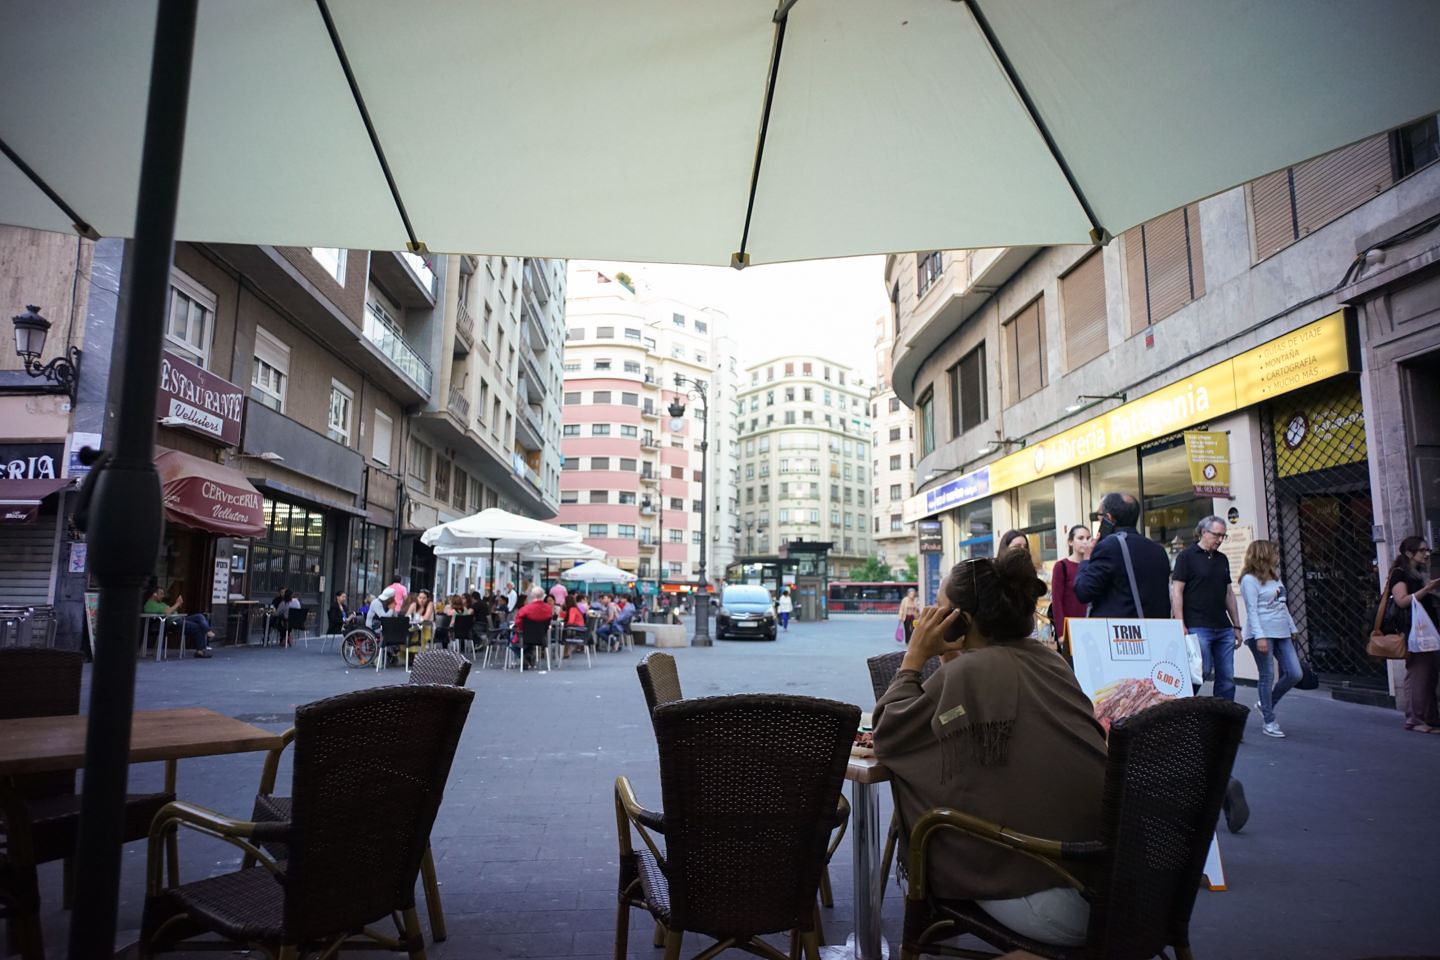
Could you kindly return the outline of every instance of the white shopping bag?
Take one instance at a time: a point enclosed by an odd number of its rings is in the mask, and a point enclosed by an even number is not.
[[[1411,601],[1412,620],[1407,644],[1409,652],[1430,652],[1440,650],[1440,633],[1421,602]]]
[[[1204,682],[1203,658],[1200,645],[1199,635],[1192,633],[1188,633],[1184,636],[1188,659],[1188,667],[1192,682],[1196,687]]]

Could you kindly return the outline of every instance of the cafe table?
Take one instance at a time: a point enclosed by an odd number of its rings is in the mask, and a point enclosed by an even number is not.
[[[851,756],[844,776],[851,785],[851,824],[855,930],[847,945],[822,948],[821,955],[829,960],[847,960],[852,956],[858,960],[881,960],[887,953],[882,935],[881,916],[881,881],[880,868],[882,836],[875,785],[890,781],[890,770],[873,757]]]

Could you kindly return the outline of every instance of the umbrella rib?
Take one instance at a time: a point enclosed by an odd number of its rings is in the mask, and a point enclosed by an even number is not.
[[[962,0],[970,11],[981,33],[1003,72],[1017,94],[1031,121],[1037,128],[1052,158],[1057,165],[1091,225],[1090,237],[1093,243],[1104,244],[1111,238],[1111,234],[1101,225],[1095,212],[1039,112],[1034,102],[980,7],[978,0]]]
[[[9,160],[69,218],[76,233],[93,241],[101,239],[90,223],[83,218],[32,168],[2,139],[0,139],[0,150]]]
[[[426,252],[425,245],[418,240],[363,96],[331,14],[326,0],[315,0],[357,108],[409,239],[408,246],[411,252],[418,253]]]
[[[746,251],[766,139],[778,74],[778,70],[788,18],[788,12],[797,0],[784,0],[771,19],[777,24],[762,114],[762,118],[753,165],[742,236],[738,252],[732,255],[731,266],[738,270],[748,265],[750,257]]]

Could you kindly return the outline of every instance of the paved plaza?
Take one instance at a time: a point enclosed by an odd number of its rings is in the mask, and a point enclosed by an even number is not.
[[[592,670],[574,659],[556,672],[473,671],[468,685],[477,693],[432,838],[450,934],[447,941],[429,948],[433,958],[611,957],[615,922],[616,844],[612,789],[616,775],[629,775],[646,804],[659,807],[655,745],[634,669],[647,648],[598,657]],[[1200,893],[1191,932],[1197,958],[1342,958],[1419,955],[1440,953],[1440,912],[1433,908],[1440,849],[1440,737],[1404,732],[1396,712],[1334,701],[1319,693],[1293,693],[1279,709],[1288,740],[1261,737],[1255,712],[1236,766],[1254,812],[1242,835],[1219,835],[1229,890]],[[296,704],[381,683],[404,682],[403,672],[354,671],[313,638],[307,647],[217,649],[213,660],[139,664],[136,708],[204,706],[278,731],[287,727]],[[719,642],[712,648],[674,650],[686,696],[747,692],[783,692],[832,697],[870,707],[873,701],[864,659],[896,648],[889,618],[856,616],[795,625],[776,642]],[[258,754],[181,761],[178,787],[183,798],[237,817],[247,817],[262,765]],[[238,851],[193,833],[182,834],[182,875],[191,879],[228,870],[238,864]],[[126,852],[120,913],[121,941],[135,939],[143,898],[145,845],[131,844]],[[852,888],[848,837],[832,864],[836,906],[823,912],[827,942],[841,942],[851,928]],[[41,868],[49,956],[63,956],[69,915],[61,911],[59,865]],[[663,951],[650,948],[651,922],[634,912],[630,956],[658,960]],[[898,957],[902,907],[892,882],[884,904],[885,936]],[[159,789],[161,766],[136,766],[132,789]],[[366,811],[350,811],[356,831],[366,829]],[[888,791],[883,790],[882,824],[889,821]],[[685,956],[701,948],[700,938],[689,938]]]

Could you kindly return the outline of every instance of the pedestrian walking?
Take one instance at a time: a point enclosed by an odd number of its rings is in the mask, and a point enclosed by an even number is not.
[[[1400,543],[1397,557],[1387,577],[1385,594],[1381,599],[1382,605],[1391,596],[1402,609],[1409,609],[1418,598],[1425,612],[1433,622],[1440,625],[1440,605],[1434,593],[1440,579],[1430,579],[1431,547],[1422,537],[1410,536]],[[1406,697],[1405,729],[1425,733],[1440,733],[1440,711],[1437,707],[1436,690],[1437,676],[1440,672],[1440,651],[1407,652],[1404,686]]]
[[[1132,618],[1169,619],[1170,605],[1167,593],[1170,568],[1168,555],[1162,546],[1141,535],[1136,528],[1140,515],[1139,503],[1129,493],[1113,492],[1105,495],[1100,502],[1100,537],[1093,547],[1088,559],[1078,564],[1073,591],[1078,601],[1089,605],[1089,616],[1097,618]],[[1142,608],[1137,611],[1134,598],[1138,594]]]
[[[1263,734],[1278,738],[1286,737],[1276,720],[1275,705],[1301,678],[1301,668],[1295,646],[1296,627],[1286,602],[1285,588],[1278,575],[1279,553],[1277,545],[1270,540],[1255,540],[1248,546],[1242,566],[1240,586],[1245,606],[1245,621],[1243,636],[1256,661],[1259,699],[1256,705],[1263,715]],[[1274,673],[1277,662],[1279,666],[1279,677]]]
[[[1231,589],[1231,577],[1228,557],[1218,549],[1227,537],[1225,520],[1214,515],[1205,517],[1196,527],[1196,542],[1180,552],[1175,561],[1171,602],[1173,617],[1181,620],[1184,632],[1198,636],[1206,678],[1214,675],[1214,696],[1233,701],[1235,697],[1234,652],[1241,644],[1243,632],[1234,593]]]
[[[777,607],[781,623],[782,629],[788,631],[788,622],[793,610],[793,602],[788,590],[783,591],[778,601]]]
[[[914,624],[920,612],[916,588],[909,588],[899,604],[898,611],[900,626],[903,631],[903,642],[908,645],[912,636]]]

